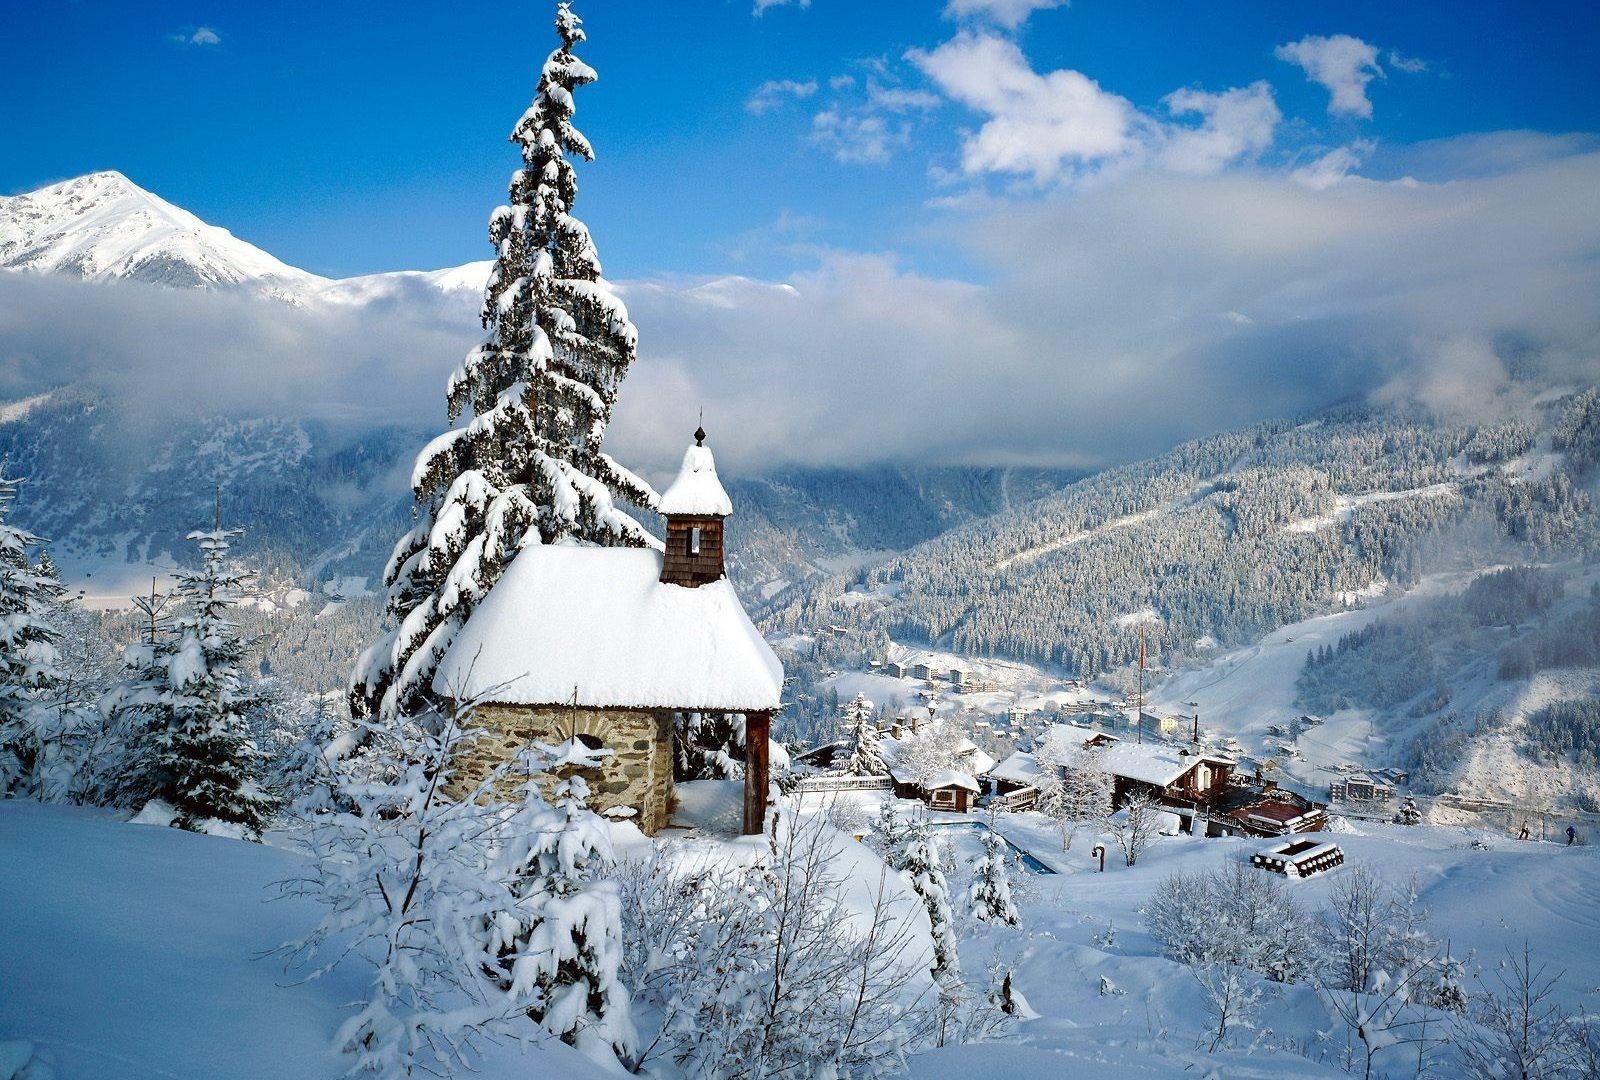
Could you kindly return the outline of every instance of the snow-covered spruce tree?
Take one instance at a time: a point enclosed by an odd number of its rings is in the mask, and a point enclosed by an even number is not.
[[[277,804],[260,782],[261,755],[249,735],[247,713],[256,706],[257,688],[243,666],[244,645],[227,616],[249,576],[228,567],[229,542],[239,531],[218,529],[189,533],[203,556],[200,571],[179,573],[177,595],[188,607],[174,622],[171,636],[151,646],[136,646],[127,653],[134,674],[128,685],[116,690],[114,708],[130,711],[146,732],[136,766],[144,776],[143,791],[173,809],[172,825],[192,830],[257,838]]]
[[[419,523],[398,541],[385,571],[389,610],[398,625],[364,652],[352,677],[352,705],[357,714],[397,715],[416,708],[425,696],[437,663],[474,606],[522,546],[565,539],[601,545],[659,546],[659,541],[613,502],[618,497],[649,509],[659,498],[647,484],[603,453],[602,443],[620,383],[636,356],[637,336],[625,308],[601,276],[600,262],[586,226],[570,213],[578,190],[570,155],[592,161],[591,144],[573,125],[574,89],[595,80],[596,73],[572,53],[585,36],[579,18],[561,3],[555,22],[561,44],[544,63],[536,97],[510,133],[525,162],[510,181],[509,202],[492,213],[488,229],[496,254],[480,316],[491,338],[473,350],[449,379],[446,402],[453,427],[423,448],[411,476]],[[470,408],[470,422],[455,423]]]
[[[933,974],[941,983],[959,980],[959,957],[948,883],[944,872],[939,844],[931,826],[924,818],[902,819],[898,851],[892,853],[889,860],[891,866],[898,870],[923,903],[929,916],[934,952]]]
[[[984,832],[981,852],[974,865],[974,878],[969,895],[973,916],[981,921],[1014,926],[1018,925],[1020,918],[1012,900],[1004,841],[991,829]]]
[[[858,693],[846,707],[845,715],[851,724],[853,747],[846,771],[852,775],[861,776],[881,776],[887,773],[887,766],[882,756],[879,732],[874,721],[872,703]]]
[[[57,650],[58,632],[51,619],[64,591],[46,554],[37,564],[29,561],[29,551],[43,541],[8,522],[20,481],[0,478],[0,796],[20,796],[53,801],[64,797],[70,787],[74,768],[72,740],[80,718],[75,704],[64,700],[64,679]]]
[[[1398,824],[1412,826],[1420,824],[1422,819],[1421,812],[1413,796],[1407,794],[1402,801],[1394,816],[1393,821]]]
[[[490,917],[490,950],[509,1004],[525,1010],[540,1027],[604,1065],[632,1061],[638,1046],[630,1008],[630,995],[619,975],[623,954],[620,901],[616,882],[604,876],[613,864],[610,833],[600,818],[585,805],[590,791],[581,773],[601,766],[600,755],[574,738],[554,747],[535,745],[522,756],[529,776],[522,788],[524,802],[507,826],[505,843],[493,872],[495,877],[506,882],[513,902]],[[550,776],[557,777],[547,802],[540,785]]]

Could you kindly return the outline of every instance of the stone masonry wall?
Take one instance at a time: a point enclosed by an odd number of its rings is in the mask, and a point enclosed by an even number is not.
[[[619,806],[633,808],[638,812],[632,820],[647,834],[653,835],[667,823],[673,810],[672,726],[669,712],[482,704],[474,712],[474,723],[488,733],[458,756],[455,777],[445,793],[458,798],[499,763],[512,760],[531,739],[553,745],[574,735],[595,737],[611,753],[601,770],[584,775],[591,790],[590,806],[600,813]],[[503,783],[508,795],[523,781],[514,774]]]

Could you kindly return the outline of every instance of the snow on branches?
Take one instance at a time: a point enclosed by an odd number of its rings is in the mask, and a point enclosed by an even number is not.
[[[110,692],[102,706],[132,741],[130,758],[134,774],[129,784],[162,818],[181,828],[234,836],[258,837],[277,803],[261,784],[261,753],[251,738],[246,715],[259,704],[259,689],[243,667],[245,646],[228,617],[249,577],[228,564],[229,544],[238,531],[217,529],[189,534],[202,553],[201,570],[179,573],[176,594],[187,608],[172,624],[171,634],[125,650],[130,678]]]
[[[420,523],[397,542],[385,574],[389,609],[398,627],[365,650],[352,675],[351,696],[356,713],[392,715],[418,708],[428,694],[437,664],[469,613],[524,545],[564,541],[659,548],[659,541],[616,503],[620,500],[650,509],[659,498],[649,486],[601,451],[618,388],[637,355],[637,335],[624,306],[605,281],[589,229],[570,212],[578,190],[570,155],[592,161],[589,141],[573,126],[575,88],[596,80],[595,72],[572,53],[585,38],[580,19],[563,3],[555,21],[561,44],[544,63],[535,99],[511,132],[524,161],[510,181],[509,204],[492,213],[488,229],[496,254],[480,315],[492,338],[473,349],[447,382],[448,415],[453,424],[470,410],[472,418],[432,440],[418,457],[411,481]]]
[[[64,591],[46,555],[31,563],[28,551],[43,542],[8,522],[20,481],[0,478],[0,796],[19,796],[54,801],[64,798],[73,784],[74,742],[83,720],[78,705],[68,700],[58,647],[59,630],[55,623]]]

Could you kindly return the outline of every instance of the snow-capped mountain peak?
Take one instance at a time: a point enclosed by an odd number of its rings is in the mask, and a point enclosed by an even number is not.
[[[103,171],[71,179],[16,196],[0,197],[0,269],[66,274],[93,280],[126,279],[183,288],[220,289],[244,288],[290,297],[320,288],[326,280],[286,264],[254,246],[139,187],[118,171]]]

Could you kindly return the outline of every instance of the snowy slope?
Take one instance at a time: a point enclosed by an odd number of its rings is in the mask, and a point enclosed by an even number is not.
[[[160,828],[126,825],[101,812],[0,801],[0,994],[0,1041],[29,1040],[62,1080],[329,1080],[348,1070],[349,1060],[332,1048],[333,1033],[363,989],[359,964],[305,984],[264,953],[308,931],[320,915],[308,901],[275,898],[274,884],[296,871],[297,857],[273,848]],[[581,1080],[606,1075],[575,1052],[560,1043],[524,1048],[490,1045],[477,1075],[486,1079],[552,1076]]]
[[[246,288],[287,299],[320,289],[325,280],[286,264],[259,249],[140,188],[117,171],[89,174],[17,196],[0,197],[0,269],[72,275],[91,280],[123,279],[182,288],[221,289]]]

